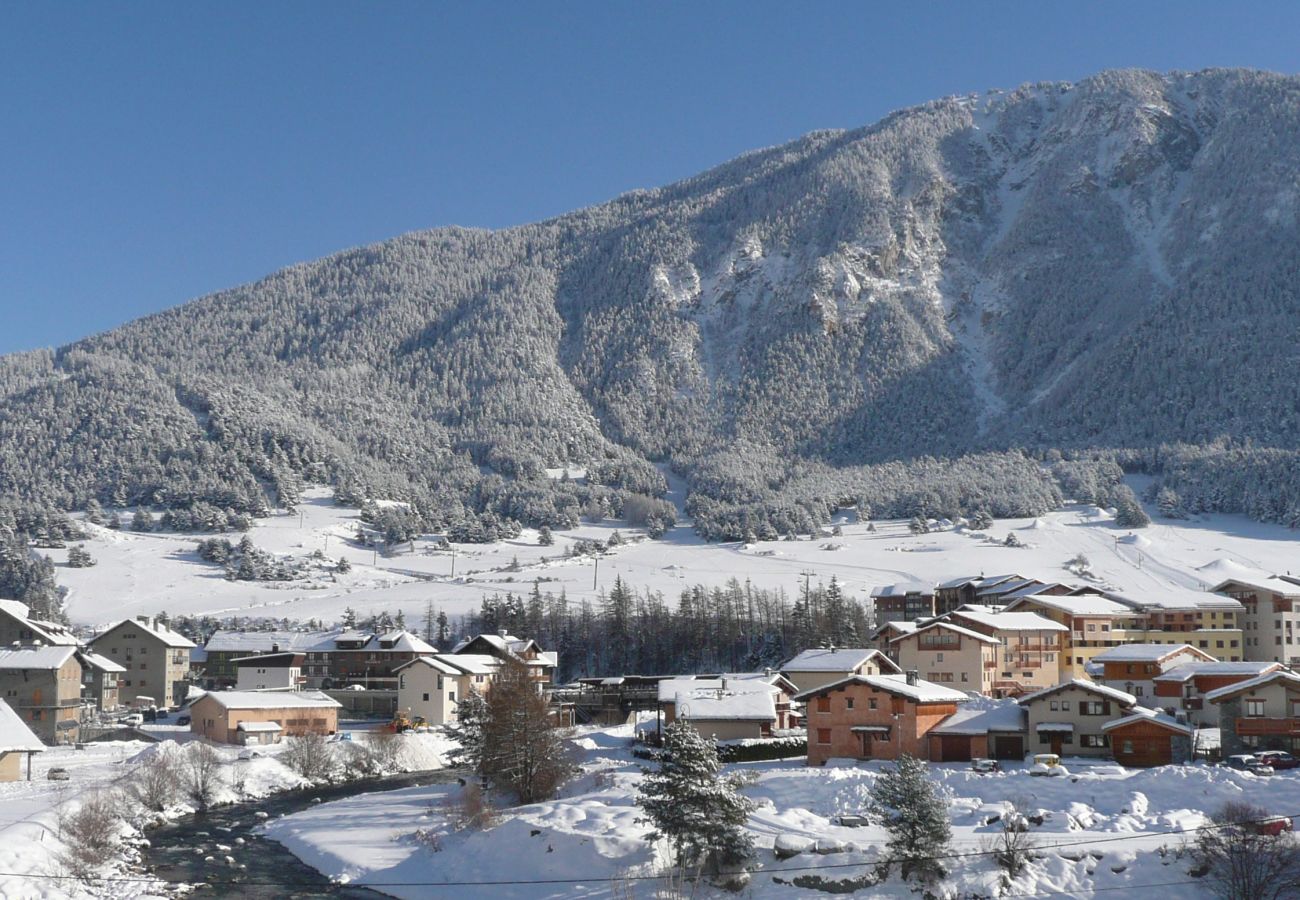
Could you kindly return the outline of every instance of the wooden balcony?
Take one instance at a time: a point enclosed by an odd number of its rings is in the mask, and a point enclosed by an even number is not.
[[[1238,735],[1300,735],[1300,718],[1243,717],[1236,720],[1236,727]]]

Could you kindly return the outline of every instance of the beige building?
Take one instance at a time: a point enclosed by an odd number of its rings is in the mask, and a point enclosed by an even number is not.
[[[822,648],[805,650],[781,666],[781,672],[793,685],[798,693],[806,691],[856,675],[898,674],[903,670],[880,650],[857,648]]]
[[[26,776],[30,781],[31,756],[38,752],[42,752],[45,748],[40,740],[8,704],[0,699],[0,783],[20,780],[23,776],[23,759],[26,758],[27,768]]]
[[[29,607],[19,601],[0,599],[0,646],[8,647],[17,644],[72,646],[79,646],[79,641],[66,626],[31,618]]]
[[[1072,680],[1018,699],[1027,712],[1027,752],[1033,754],[1050,752],[1063,756],[1105,757],[1111,756],[1110,740],[1103,727],[1106,723],[1129,713],[1138,704],[1135,697],[1117,689],[1081,680]]]
[[[679,717],[687,719],[702,736],[720,741],[769,737],[790,727],[791,697],[796,691],[790,681],[777,672],[723,674],[718,677],[686,677],[661,680],[658,686],[659,703],[663,715],[662,728],[670,725]]]
[[[440,654],[419,657],[394,670],[398,680],[398,710],[407,714],[411,719],[422,718],[428,725],[444,725],[456,721],[458,704],[474,690],[483,695],[488,692],[501,662],[497,657],[485,654]]]
[[[277,743],[281,738],[311,734],[335,734],[340,703],[319,692],[259,691],[221,691],[207,693],[189,705],[192,733],[216,742],[241,745]]]
[[[1294,578],[1244,572],[1219,582],[1211,590],[1215,593],[1231,598],[1243,605],[1240,620],[1245,643],[1244,659],[1254,661],[1275,661],[1290,666],[1300,666],[1300,583]]]
[[[1140,624],[1141,614],[1127,605],[1097,594],[1088,593],[1071,596],[1037,595],[1022,597],[1007,605],[1007,611],[1036,613],[1056,622],[1066,629],[1065,648],[1058,657],[1057,680],[1085,679],[1087,667],[1095,655],[1105,650],[1136,639],[1130,636]]]
[[[965,607],[910,633],[905,633],[894,639],[895,655],[903,670],[915,670],[927,681],[992,696],[1013,696],[1056,684],[1065,628],[1058,623],[1033,613],[996,611]]]
[[[1300,756],[1300,675],[1286,670],[1277,670],[1259,677],[1211,691],[1204,698],[1218,709],[1222,751],[1225,756],[1262,750],[1285,750]]]
[[[250,656],[235,660],[236,675],[236,690],[301,690],[305,681],[302,671],[305,656],[303,653],[284,652]]]
[[[74,646],[35,646],[27,645],[0,649],[0,696],[40,738],[48,744],[75,742],[78,738],[82,704],[82,669]]]
[[[124,668],[119,686],[119,701],[125,705],[132,705],[139,698],[148,696],[155,705],[166,706],[184,702],[187,688],[186,676],[190,670],[190,652],[196,645],[188,639],[146,616],[118,623],[94,638],[89,645],[92,650]]]
[[[998,640],[949,621],[939,621],[894,638],[894,653],[903,671],[915,671],[926,682],[964,691],[992,695],[997,668]]]

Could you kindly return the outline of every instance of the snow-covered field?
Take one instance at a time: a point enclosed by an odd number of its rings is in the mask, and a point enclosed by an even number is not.
[[[440,807],[458,788],[447,785],[354,797],[270,822],[266,832],[309,864],[332,877],[405,898],[443,897],[451,882],[460,896],[503,898],[621,897],[653,895],[657,851],[648,844],[633,799],[641,774],[628,746],[631,727],[582,732],[575,740],[584,771],[555,801],[504,811],[497,825],[483,832],[449,830]],[[1181,848],[1195,836],[1181,833],[1207,823],[1206,815],[1230,800],[1245,800],[1277,814],[1300,815],[1300,771],[1283,772],[1270,779],[1203,765],[1136,770],[1105,763],[1066,759],[1071,778],[1031,777],[1025,767],[1013,765],[1001,773],[980,776],[961,764],[932,765],[933,779],[949,791],[954,838],[948,876],[936,896],[1140,896],[1154,900],[1210,897],[1190,873],[1193,863]],[[881,853],[885,833],[878,827],[841,827],[830,823],[834,815],[863,811],[880,762],[812,769],[794,760],[743,765],[756,779],[745,792],[759,804],[748,823],[759,851],[747,897],[817,897],[804,878],[843,882],[868,874]],[[1011,801],[1027,814],[1038,857],[1026,872],[999,891],[1001,873],[988,852],[990,838],[1002,827],[989,820],[1005,812]],[[819,842],[845,845],[838,853],[804,853],[778,861],[771,848],[784,835],[784,843]],[[896,868],[891,881],[859,888],[859,896],[912,897],[912,888],[897,880]],[[437,851],[411,838],[419,828],[444,832]]]
[[[227,582],[220,567],[201,562],[193,549],[200,536],[132,533],[97,529],[86,545],[99,564],[80,570],[59,565],[58,580],[70,588],[69,607],[73,621],[95,625],[125,616],[159,612],[334,619],[349,605],[360,613],[404,610],[408,622],[419,622],[429,599],[452,616],[477,608],[484,593],[528,590],[536,578],[544,591],[566,591],[571,599],[591,598],[619,576],[638,588],[660,590],[669,596],[695,582],[718,586],[733,577],[767,588],[783,587],[793,594],[806,572],[823,581],[834,575],[856,596],[864,599],[873,587],[903,581],[933,581],[975,573],[1020,573],[1045,580],[1079,580],[1065,565],[1080,552],[1088,557],[1098,584],[1144,596],[1207,588],[1236,567],[1271,573],[1300,570],[1300,544],[1295,531],[1224,514],[1183,522],[1156,519],[1152,527],[1133,533],[1117,528],[1109,515],[1086,507],[1070,507],[1036,519],[1000,520],[986,533],[956,529],[913,537],[903,521],[877,522],[874,530],[842,516],[842,536],[741,545],[704,543],[683,523],[660,541],[648,541],[619,521],[588,525],[556,534],[553,547],[539,546],[536,532],[527,529],[519,538],[487,545],[457,545],[454,553],[437,549],[432,538],[404,545],[386,557],[348,542],[359,522],[357,510],[334,506],[326,490],[310,491],[298,513],[259,520],[249,534],[258,548],[304,558],[317,549],[333,560],[345,555],[353,565],[347,574],[318,573],[310,579],[284,583]],[[576,539],[607,539],[616,529],[630,541],[599,560],[566,557],[566,550]],[[1007,534],[1014,533],[1025,547],[1000,546]],[[63,564],[67,551],[46,551]]]

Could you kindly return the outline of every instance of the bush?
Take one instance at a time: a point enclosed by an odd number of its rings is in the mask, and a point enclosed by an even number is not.
[[[207,810],[215,800],[223,782],[220,770],[221,759],[218,753],[207,743],[193,743],[187,748],[188,752],[186,760],[179,768],[179,782],[183,793],[196,809],[200,811]]]
[[[335,774],[337,767],[333,749],[325,735],[318,734],[308,734],[287,739],[287,748],[278,756],[279,760],[305,779],[313,782],[329,780]]]
[[[71,872],[78,876],[87,875],[112,858],[120,841],[121,801],[114,792],[95,790],[82,796],[75,810],[59,817],[60,836],[66,847],[59,856]]]
[[[171,757],[159,751],[136,768],[126,783],[127,794],[144,809],[153,812],[162,812],[175,802],[178,788],[178,777],[176,767]]]
[[[717,748],[719,760],[726,763],[749,762],[782,759],[803,756],[807,753],[807,736],[764,739],[760,741],[747,741],[743,743],[718,743]]]

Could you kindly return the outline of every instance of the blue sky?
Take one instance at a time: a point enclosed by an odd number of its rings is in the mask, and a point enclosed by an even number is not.
[[[531,221],[690,175],[752,148],[779,143],[814,129],[863,126],[894,109],[941,96],[1042,80],[1072,80],[1115,65],[1160,69],[1247,66],[1294,73],[1300,70],[1300,4],[1174,3],[749,3],[306,3],[5,3],[0,13],[0,352],[57,345],[291,264],[407,231],[447,224],[498,227]]]

